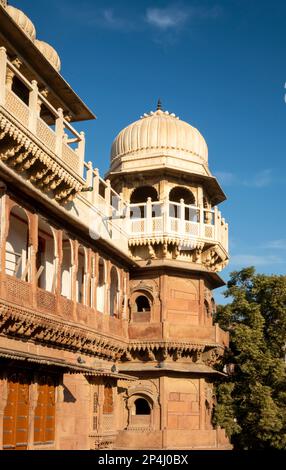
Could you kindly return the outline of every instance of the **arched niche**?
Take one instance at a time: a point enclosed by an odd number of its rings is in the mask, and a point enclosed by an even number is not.
[[[110,316],[119,316],[119,278],[118,271],[114,266],[111,268],[110,275],[110,283],[109,302]]]
[[[62,253],[61,276],[61,295],[69,299],[73,298],[72,297],[72,247],[71,242],[67,234],[63,233],[62,244]]]
[[[195,197],[191,190],[185,187],[181,186],[175,186],[170,190],[169,195],[169,203],[170,201],[169,209],[169,213],[170,217],[179,218],[181,217],[181,209],[180,204],[183,199],[185,206],[195,206],[196,202]],[[184,216],[185,220],[190,221],[198,221],[198,210],[194,207],[195,208],[189,207],[185,207],[184,212],[185,210]]]
[[[29,237],[29,219],[25,210],[18,205],[14,205],[10,211],[9,218],[9,230],[6,242],[6,254],[5,258],[6,274],[26,281],[30,281],[30,260]]]
[[[139,392],[129,397],[127,406],[129,413],[128,428],[132,429],[136,428],[149,429],[153,427],[154,417],[154,403],[152,398],[148,395],[143,392],[141,393]]]
[[[49,292],[54,292],[56,283],[56,242],[53,229],[43,218],[39,217],[38,222],[38,248],[36,256],[36,269],[37,283],[38,287],[42,288]]]
[[[86,249],[81,245],[79,245],[78,250],[78,265],[76,283],[76,300],[78,303],[85,304],[86,302],[86,282],[87,260],[87,256]]]
[[[104,313],[105,307],[105,303],[106,283],[106,267],[104,259],[101,256],[98,261],[98,271],[97,292],[97,311],[101,313]]]
[[[136,291],[132,293],[130,301],[131,313],[131,319],[135,322],[147,322],[151,321],[153,308],[154,299],[149,292],[142,290],[140,291]]]

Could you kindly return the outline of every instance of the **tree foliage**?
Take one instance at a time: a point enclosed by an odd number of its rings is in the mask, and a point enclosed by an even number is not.
[[[285,355],[286,333],[286,276],[271,276],[256,274],[254,268],[250,267],[237,272],[232,273],[224,296],[232,299],[231,303],[219,307],[215,318],[221,327],[230,332],[230,347],[225,356],[225,365],[233,364],[234,373],[224,382],[217,384],[217,404],[215,408],[213,418],[214,424],[225,428],[236,449],[286,449],[286,378]]]

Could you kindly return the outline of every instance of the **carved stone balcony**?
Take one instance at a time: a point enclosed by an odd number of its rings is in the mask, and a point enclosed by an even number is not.
[[[171,244],[177,247],[177,256],[184,251],[195,252],[195,261],[202,262],[207,265],[209,261],[209,267],[213,266],[215,270],[222,268],[222,264],[227,262],[228,258],[228,225],[222,217],[217,208],[211,209],[184,204],[183,200],[179,203],[171,202],[167,200],[163,202],[152,202],[150,198],[147,203],[137,204],[133,204],[129,205],[130,215],[128,232],[129,234],[129,246],[152,245],[160,243],[165,244]]]
[[[48,102],[46,89],[40,92],[36,81],[30,82],[20,73],[17,60],[13,62],[8,60],[5,48],[1,47],[0,52],[0,160],[19,173],[23,173],[27,179],[43,191],[51,194],[60,202],[71,200],[84,186],[83,176],[84,162],[85,136],[83,132],[79,133],[70,125],[68,116],[64,117],[62,109],[56,109]]]

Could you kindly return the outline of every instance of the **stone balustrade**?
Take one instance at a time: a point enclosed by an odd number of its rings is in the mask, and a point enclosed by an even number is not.
[[[168,239],[187,247],[191,246],[195,246],[197,242],[214,243],[220,244],[225,251],[228,252],[228,226],[217,207],[213,209],[206,209],[202,206],[186,205],[182,199],[180,203],[171,202],[167,200],[160,202],[152,202],[149,197],[147,203],[137,204],[130,204],[128,217],[129,219],[129,227],[127,230],[131,243],[140,243],[140,241],[159,241],[163,239]]]
[[[82,177],[83,173],[83,168],[85,148],[85,136],[83,131],[79,133],[72,127],[68,121],[68,116],[65,119],[62,108],[56,109],[53,107],[45,96],[46,92],[45,89],[41,92],[36,81],[29,82],[19,70],[16,61],[12,62],[8,60],[5,48],[0,48],[0,105],[2,106],[38,139],[78,176]],[[16,77],[24,91],[18,94],[13,91],[13,82]],[[42,119],[41,114],[44,108],[48,118]]]

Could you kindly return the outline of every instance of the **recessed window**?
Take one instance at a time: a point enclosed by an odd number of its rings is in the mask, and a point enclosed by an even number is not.
[[[150,302],[148,298],[146,296],[140,295],[142,296],[137,297],[136,301],[136,305],[137,309],[135,310],[139,313],[140,312],[150,312],[151,310]]]
[[[138,398],[135,402],[135,414],[138,415],[149,415],[151,414],[151,410],[149,404],[147,400],[140,398]]]

